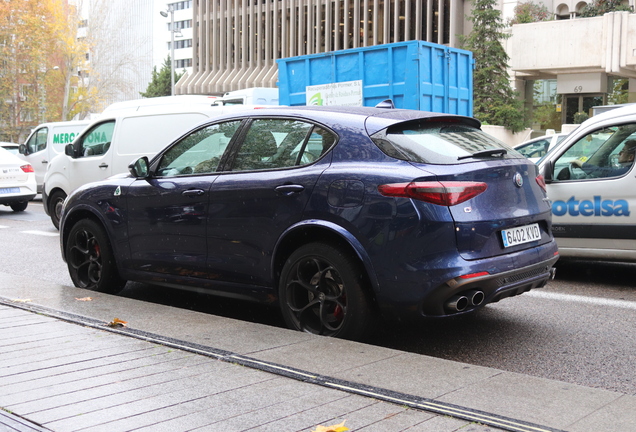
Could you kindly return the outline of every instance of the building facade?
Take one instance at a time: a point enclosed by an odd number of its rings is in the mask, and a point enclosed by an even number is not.
[[[463,0],[235,0],[193,0],[195,29],[193,36],[193,56],[192,73],[180,80],[177,86],[177,94],[216,94],[248,87],[275,87],[277,79],[276,59],[410,40],[423,40],[456,47],[458,43],[457,36],[463,33],[465,5]]]
[[[471,27],[466,18],[470,13],[471,2],[467,0],[193,0],[192,70],[177,83],[176,94],[216,94],[248,87],[276,87],[277,77],[276,59],[416,39],[459,48],[459,36],[469,34]],[[549,84],[542,84],[543,88],[555,89],[563,100],[563,121],[568,122],[576,111],[585,110],[587,106],[607,103],[608,88],[615,79],[634,80],[636,69],[630,60],[636,50],[636,27],[629,24],[636,16],[630,13],[614,13],[612,17],[580,18],[579,13],[588,3],[580,0],[547,0],[539,3],[545,5],[554,20],[538,23],[514,25],[508,30],[512,36],[505,42],[513,85],[526,99],[530,107],[533,102],[535,80],[554,80]],[[504,23],[512,18],[519,0],[500,0],[499,5]],[[555,99],[554,93],[543,97]],[[634,0],[627,0],[633,8]]]

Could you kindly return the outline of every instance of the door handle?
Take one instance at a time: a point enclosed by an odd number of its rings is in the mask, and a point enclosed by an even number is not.
[[[196,196],[200,196],[204,194],[205,193],[203,190],[199,189],[188,189],[190,190],[183,191],[182,194],[184,196],[192,196],[192,197]]]
[[[275,190],[279,195],[291,196],[291,195],[299,193],[303,191],[304,190],[304,186],[295,184],[291,184],[287,185],[281,185],[276,187]]]
[[[42,160],[42,164],[46,164],[49,162],[46,160]]]
[[[108,164],[104,163],[103,163],[99,165],[99,168],[107,168],[108,166]]]

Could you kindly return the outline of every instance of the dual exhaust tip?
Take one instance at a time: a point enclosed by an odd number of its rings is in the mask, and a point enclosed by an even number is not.
[[[483,303],[485,298],[485,294],[481,291],[477,290],[471,290],[454,296],[449,299],[445,304],[446,309],[452,312],[460,312],[465,310],[469,307],[474,307],[478,306]]]

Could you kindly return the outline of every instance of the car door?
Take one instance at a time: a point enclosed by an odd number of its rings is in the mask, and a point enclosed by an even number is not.
[[[260,118],[252,121],[233,150],[225,170],[211,186],[208,222],[208,267],[219,279],[230,282],[271,287],[271,258],[276,243],[286,229],[301,219],[305,207],[320,175],[329,165],[329,157],[325,154],[337,139],[334,133],[308,122],[281,118]]]
[[[622,163],[618,160],[626,142],[636,139],[636,123],[623,124],[599,128],[584,134],[572,141],[567,148],[561,149],[551,162],[552,171],[549,176],[548,195],[552,203],[553,225],[553,232],[563,256],[577,256],[583,258],[603,257],[607,259],[636,259],[636,233],[633,228],[636,221],[636,171],[633,166],[633,162]]]
[[[128,207],[128,231],[132,268],[141,271],[189,277],[205,277],[207,252],[206,231],[210,186],[215,182],[220,161],[233,136],[240,126],[241,121],[232,121],[202,127],[192,132],[164,150],[154,161],[149,178],[135,180],[127,191]]]
[[[102,180],[110,176],[112,172],[111,163],[113,151],[111,145],[116,124],[116,120],[111,120],[96,125],[81,135],[75,143],[75,156],[69,163],[68,181],[72,190],[86,183]]]

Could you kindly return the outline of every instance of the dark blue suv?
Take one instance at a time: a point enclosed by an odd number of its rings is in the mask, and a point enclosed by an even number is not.
[[[61,248],[75,286],[115,293],[129,280],[179,288],[202,289],[217,294],[278,304],[290,328],[318,334],[355,339],[363,338],[380,315],[391,317],[442,317],[470,312],[488,303],[546,285],[559,254],[551,232],[550,206],[537,167],[512,149],[482,132],[477,119],[419,111],[378,108],[327,107],[279,107],[242,112],[215,118],[186,133],[152,159],[142,158],[131,164],[130,173],[79,188],[66,199],[61,224]]]

